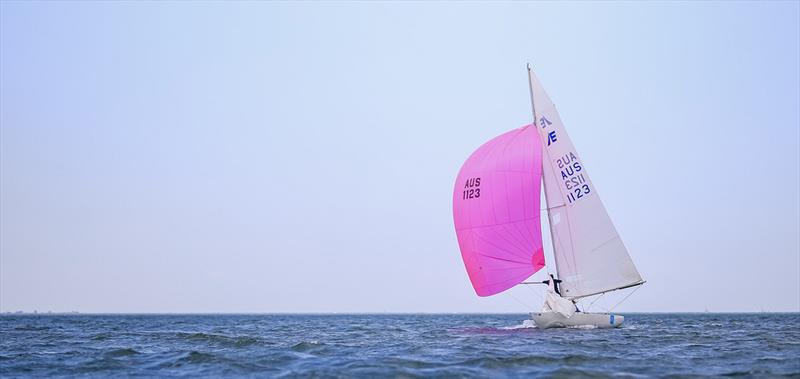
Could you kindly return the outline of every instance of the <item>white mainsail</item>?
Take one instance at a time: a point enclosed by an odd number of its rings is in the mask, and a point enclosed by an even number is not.
[[[637,285],[644,282],[633,263],[587,174],[586,170],[565,130],[557,111],[535,74],[529,69],[529,76],[535,122],[543,144],[543,178],[556,266],[564,297],[573,299]]]

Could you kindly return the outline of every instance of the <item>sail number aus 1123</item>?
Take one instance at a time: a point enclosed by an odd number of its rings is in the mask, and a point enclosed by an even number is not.
[[[475,177],[466,180],[464,188],[462,192],[462,199],[471,199],[480,197],[480,187],[481,177]]]
[[[566,196],[569,203],[573,203],[592,192],[582,171],[584,169],[574,153],[570,152],[559,158],[558,158],[556,162],[560,170],[561,178],[563,181],[566,191]]]

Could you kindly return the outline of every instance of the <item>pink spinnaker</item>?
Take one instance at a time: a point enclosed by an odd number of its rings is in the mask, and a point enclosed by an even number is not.
[[[469,157],[460,170],[455,185],[453,199],[454,221],[460,249],[471,282],[478,296],[490,296],[506,290],[520,283],[544,267],[544,256],[542,244],[540,203],[542,166],[542,146],[536,126],[528,125],[500,135],[482,145]]]

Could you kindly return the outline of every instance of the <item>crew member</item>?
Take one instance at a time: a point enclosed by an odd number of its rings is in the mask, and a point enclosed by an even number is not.
[[[562,296],[561,295],[558,284],[562,282],[562,280],[557,279],[552,275],[554,274],[549,274],[551,279],[542,281],[543,284],[545,284],[549,285],[552,279],[554,292],[560,296]]]
[[[562,282],[562,280],[557,279],[552,275],[554,274],[549,274],[551,278],[551,279],[542,281],[542,283],[549,285],[551,281],[552,280],[554,292],[560,296],[562,296],[561,295],[558,284]],[[575,305],[576,312],[580,312],[580,311],[577,305],[574,300],[572,300],[574,307]]]

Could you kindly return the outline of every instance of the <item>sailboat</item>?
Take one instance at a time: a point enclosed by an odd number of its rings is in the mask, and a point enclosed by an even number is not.
[[[587,172],[587,167],[576,151],[553,104],[534,72],[527,66],[534,122],[500,135],[486,142],[471,154],[461,168],[456,179],[453,197],[454,222],[460,250],[471,283],[478,296],[491,296],[522,284],[534,274],[546,266],[560,283],[560,292],[551,281],[543,309],[530,315],[538,328],[566,327],[575,326],[618,327],[624,322],[624,316],[608,313],[577,312],[574,302],[580,299],[640,285],[644,282],[607,213]],[[545,262],[541,222],[542,214],[542,185],[553,250],[554,262]]]

